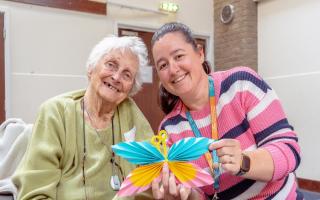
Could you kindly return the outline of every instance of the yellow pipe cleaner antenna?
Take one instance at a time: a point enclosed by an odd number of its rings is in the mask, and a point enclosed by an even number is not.
[[[156,147],[159,151],[160,152],[162,153],[165,159],[165,161],[168,161],[167,156],[167,152],[168,154],[167,149],[166,143],[167,137],[167,132],[164,130],[160,130],[158,134],[158,135],[152,137],[151,140],[151,144]]]

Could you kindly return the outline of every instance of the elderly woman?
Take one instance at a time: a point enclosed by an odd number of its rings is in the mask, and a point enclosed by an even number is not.
[[[87,62],[88,85],[86,89],[67,93],[53,98],[47,101],[42,105],[33,129],[32,138],[24,158],[12,180],[19,190],[18,199],[64,199],[68,200],[75,199],[113,199],[123,179],[135,167],[114,155],[111,150],[111,145],[123,141],[142,140],[150,138],[153,134],[150,125],[136,105],[129,97],[138,92],[142,84],[141,69],[148,64],[147,53],[145,45],[138,37],[117,37],[111,36],[105,38],[93,48]]]

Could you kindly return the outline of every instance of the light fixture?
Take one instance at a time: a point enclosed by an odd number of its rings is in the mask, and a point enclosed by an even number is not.
[[[168,12],[176,13],[179,9],[179,5],[175,3],[169,2],[161,2],[159,8],[160,10]]]

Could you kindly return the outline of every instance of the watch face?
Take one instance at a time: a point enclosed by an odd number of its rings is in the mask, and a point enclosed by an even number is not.
[[[232,18],[233,20],[234,12],[234,6],[230,4],[225,6],[224,6],[221,11],[221,20],[223,23],[227,23],[231,22]]]
[[[248,172],[250,169],[250,159],[247,155],[243,154],[243,158],[242,162],[241,169],[242,170],[245,172]]]
[[[247,173],[250,169],[250,157],[244,154],[242,154],[242,159],[240,169],[238,173],[234,175],[238,176],[241,176]]]

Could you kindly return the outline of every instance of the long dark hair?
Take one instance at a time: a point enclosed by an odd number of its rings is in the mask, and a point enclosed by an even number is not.
[[[156,31],[153,36],[151,42],[151,48],[153,48],[154,44],[161,38],[167,34],[170,33],[174,32],[178,32],[182,34],[184,38],[187,43],[191,44],[191,45],[195,51],[198,51],[198,47],[196,42],[193,36],[192,32],[190,28],[184,24],[176,22],[170,22],[172,23],[167,23],[165,24]],[[160,84],[158,101],[159,99],[159,104],[163,112],[166,114],[170,113],[178,101],[179,97],[172,94],[165,89],[162,84]],[[205,60],[202,64],[204,70],[208,75],[211,71],[211,68],[209,62]]]

